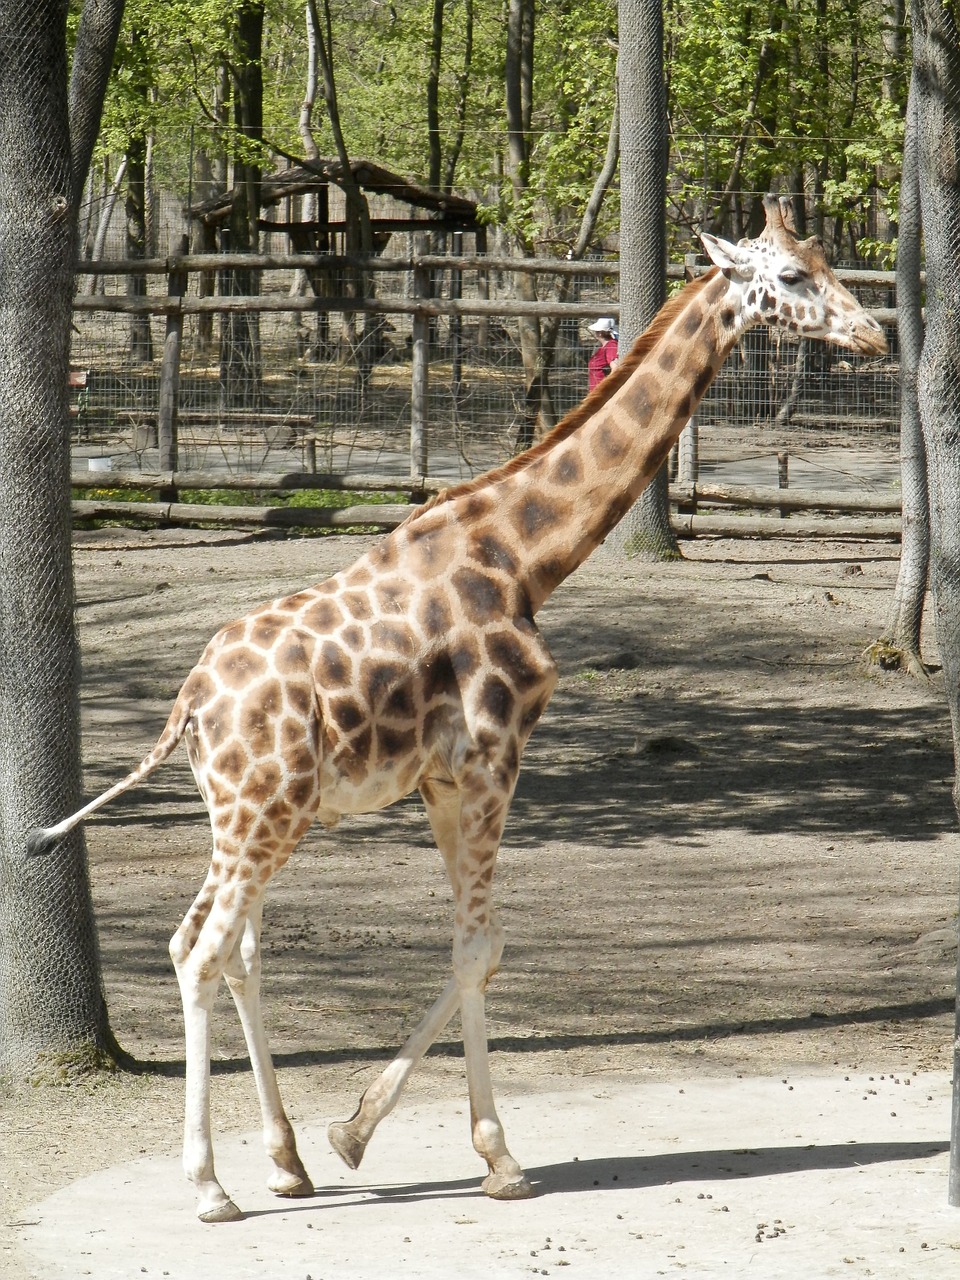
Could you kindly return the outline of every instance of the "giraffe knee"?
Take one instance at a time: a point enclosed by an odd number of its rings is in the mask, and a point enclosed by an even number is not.
[[[458,986],[462,989],[474,990],[483,988],[499,960],[499,953],[495,954],[491,928],[479,928],[464,936],[457,936],[454,941],[453,956],[454,973]]]
[[[187,961],[192,947],[192,940],[188,937],[183,929],[179,929],[171,938],[168,947],[170,957],[175,969],[179,971]]]

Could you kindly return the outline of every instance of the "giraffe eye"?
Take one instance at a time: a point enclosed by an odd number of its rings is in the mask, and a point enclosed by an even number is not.
[[[778,278],[781,283],[789,286],[793,286],[802,282],[805,278],[805,273],[795,268],[787,267],[780,271]]]

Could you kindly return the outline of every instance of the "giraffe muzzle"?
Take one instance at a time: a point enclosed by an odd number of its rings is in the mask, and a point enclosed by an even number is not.
[[[889,348],[882,327],[871,317],[865,313],[861,312],[842,321],[840,326],[829,334],[827,340],[845,348],[864,355],[884,355]]]

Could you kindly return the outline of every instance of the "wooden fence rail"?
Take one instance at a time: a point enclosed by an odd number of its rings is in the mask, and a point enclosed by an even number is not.
[[[452,483],[425,476],[405,477],[372,474],[295,472],[232,473],[217,471],[176,471],[148,472],[137,470],[79,471],[71,474],[71,485],[76,488],[89,489],[209,490],[281,492],[300,490],[335,490],[357,492],[373,492],[425,494],[438,492]]]
[[[194,254],[182,253],[160,258],[81,261],[76,265],[76,274],[98,276],[131,274],[166,275],[174,271],[190,272],[245,269],[265,270],[337,269],[350,268],[377,273],[401,273],[423,268],[429,270],[475,270],[527,274],[620,277],[619,261],[592,259],[577,260],[500,257],[480,255],[452,255],[418,254],[390,257],[351,254],[341,255],[318,253],[290,254]],[[838,268],[835,273],[841,283],[863,287],[895,288],[896,272]],[[666,273],[669,279],[680,280],[685,278],[686,267],[680,264],[667,264]]]
[[[424,496],[444,488],[441,482],[425,476],[412,480],[386,476],[299,473],[273,473],[269,475],[227,475],[217,472],[110,472],[75,472],[70,479],[74,489],[110,490],[128,488],[164,491],[165,497],[181,490],[211,489],[281,493],[314,489],[366,492],[408,493],[414,501],[407,503],[366,504],[339,508],[221,506],[176,501],[128,502],[109,497],[77,500],[71,505],[75,517],[87,520],[139,520],[169,524],[220,524],[234,527],[335,528],[366,526],[389,530],[405,520]],[[727,485],[671,485],[670,499],[679,509],[672,518],[679,536],[829,537],[834,538],[896,539],[900,536],[899,499],[892,495],[853,495],[840,491],[791,489],[779,490]],[[783,512],[841,512],[867,519],[804,519],[736,516],[732,518],[716,515],[716,508],[726,506],[748,511],[776,507]],[[696,509],[700,503],[714,509],[707,513]]]

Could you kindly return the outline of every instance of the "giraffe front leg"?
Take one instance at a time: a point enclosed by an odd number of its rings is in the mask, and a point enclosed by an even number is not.
[[[364,1093],[354,1115],[346,1122],[335,1122],[328,1127],[328,1138],[333,1148],[352,1170],[359,1167],[367,1146],[377,1126],[394,1107],[410,1074],[450,1020],[459,1005],[459,988],[455,978],[451,978],[441,994],[407,1040],[396,1057]],[[459,788],[450,779],[428,778],[423,781],[420,788],[434,837],[443,859],[456,899],[458,892],[457,852],[461,811]],[[502,949],[502,931],[495,931],[489,978],[496,969]]]
[[[481,1187],[491,1199],[525,1199],[536,1193],[507,1147],[502,1124],[497,1114],[490,1075],[485,1016],[485,990],[501,959],[505,937],[491,905],[493,878],[500,840],[512,795],[512,785],[503,788],[504,773],[479,766],[460,781],[461,803],[455,852],[445,854],[455,899],[453,970],[458,989],[470,1105],[472,1142],[490,1170]]]
[[[411,1072],[449,1021],[457,1007],[459,996],[456,983],[452,978],[421,1022],[410,1036],[396,1057],[362,1096],[356,1112],[348,1121],[332,1123],[328,1129],[328,1139],[336,1152],[351,1169],[357,1170],[377,1125],[394,1107]]]
[[[485,1019],[485,985],[495,966],[491,961],[494,949],[502,950],[502,940],[497,940],[498,926],[492,920],[490,925],[457,930],[454,947],[454,967],[458,987],[471,1116],[471,1135],[474,1148],[488,1164],[489,1172],[481,1184],[484,1193],[494,1199],[509,1200],[529,1198],[535,1193],[522,1168],[508,1150],[502,1124],[496,1111],[490,1074]]]
[[[330,1124],[327,1137],[334,1149],[351,1169],[357,1169],[377,1125],[394,1107],[410,1074],[457,1010],[459,991],[455,979],[451,979],[390,1064],[364,1093],[355,1113],[348,1121]],[[452,881],[455,875],[455,852],[460,813],[459,791],[452,782],[427,778],[420,788],[432,830]]]
[[[297,1152],[295,1135],[283,1106],[263,1024],[260,999],[261,958],[260,937],[262,918],[262,900],[258,900],[249,911],[242,936],[236,945],[225,970],[226,979],[235,1003],[247,1045],[261,1108],[264,1147],[274,1167],[267,1184],[273,1193],[286,1197],[303,1197],[313,1195],[314,1188]]]

